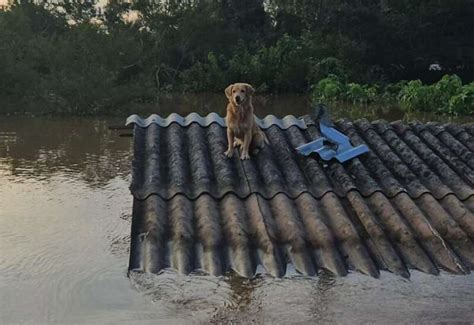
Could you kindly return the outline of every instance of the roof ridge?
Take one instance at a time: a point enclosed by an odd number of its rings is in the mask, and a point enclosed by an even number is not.
[[[196,112],[192,112],[186,115],[182,115],[174,112],[165,117],[155,113],[151,114],[147,117],[142,117],[137,114],[133,114],[127,117],[125,125],[135,125],[146,128],[153,123],[162,127],[166,127],[173,123],[177,123],[186,127],[193,123],[197,123],[206,127],[213,123],[216,123],[222,126],[226,126],[225,121],[225,117],[215,112],[211,112],[206,115],[202,115]],[[409,126],[413,125],[426,127],[436,127],[445,131],[446,127],[460,126],[462,128],[474,128],[474,122],[461,123],[451,122],[444,123],[440,122],[424,122],[417,120],[407,122],[400,119],[393,121],[389,121],[385,119],[381,119],[369,120],[364,117],[353,120],[345,117],[333,120],[340,124],[345,123],[362,124],[362,123],[371,125],[373,127],[374,124],[386,123],[391,126],[395,124]],[[299,122],[308,117],[311,121],[314,121],[313,117],[309,114],[298,116],[291,114],[286,115],[280,118],[271,113],[261,118],[256,116],[257,122],[264,124],[263,129],[276,124],[280,126],[291,123],[304,126]],[[288,126],[284,126],[282,129],[288,128]]]

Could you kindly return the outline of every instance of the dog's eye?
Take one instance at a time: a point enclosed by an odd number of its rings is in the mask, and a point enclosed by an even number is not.
[[[242,93],[245,93],[245,90],[242,90]]]
[[[233,90],[233,93],[236,93],[236,90]]]

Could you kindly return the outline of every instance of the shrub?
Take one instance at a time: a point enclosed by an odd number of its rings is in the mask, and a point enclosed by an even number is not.
[[[452,114],[460,113],[461,114],[471,115],[474,114],[474,82],[463,86],[461,91],[457,94],[453,96],[449,99],[448,105],[448,109],[447,113]]]
[[[349,102],[353,104],[387,103],[388,102],[398,101],[401,107],[409,111],[423,111],[436,112],[446,114],[474,114],[474,82],[463,86],[460,78],[455,75],[445,75],[436,83],[432,85],[425,85],[420,80],[406,81],[402,81],[395,84],[387,84],[381,92],[379,85],[373,85],[354,83],[349,83],[345,84],[338,76],[331,74],[329,76],[321,80],[312,87],[311,96],[313,102],[319,102],[323,101],[334,102]]]
[[[216,54],[212,52],[208,54],[207,62],[204,63],[198,62],[191,66],[190,68],[180,72],[179,77],[180,88],[185,91],[216,91],[224,88],[229,79],[221,65],[222,58],[218,58]]]
[[[402,107],[410,111],[413,110],[426,111],[431,109],[433,101],[433,89],[429,86],[421,84],[423,83],[419,80],[413,80],[415,81],[410,81],[403,87],[398,95],[398,98]]]
[[[310,70],[313,60],[310,47],[306,40],[284,35],[271,46],[262,46],[255,51],[251,51],[243,42],[239,43],[231,56],[220,55],[218,58],[212,51],[204,62],[198,61],[188,68],[180,73],[179,83],[181,88],[188,91],[221,90],[229,83],[244,80],[252,84],[258,89],[264,89],[279,92],[302,92],[307,91]]]
[[[318,81],[327,77],[331,75],[337,76],[341,81],[345,81],[347,78],[347,72],[341,61],[338,59],[333,57],[329,57],[321,60],[317,62],[312,72],[312,77],[314,81]]]
[[[382,96],[383,96],[388,99],[393,99],[397,97],[402,89],[403,88],[407,85],[408,81],[404,80],[402,80],[396,83],[392,83],[385,85],[384,90]]]
[[[427,111],[432,111],[449,114],[470,114],[474,113],[474,87],[473,83],[469,84],[463,86],[460,78],[455,75],[445,75],[436,83],[432,85],[425,85],[419,80],[411,81],[402,87],[399,93],[398,98],[403,108],[410,110]]]
[[[355,83],[350,83],[346,85],[345,100],[349,101],[355,104],[365,104],[376,101],[378,98],[378,87],[375,85],[363,85]]]
[[[312,87],[312,92],[311,97],[314,102],[325,101],[334,102],[332,101],[344,100],[344,86],[337,76],[333,75],[329,75],[329,76],[319,81],[316,85]]]
[[[329,76],[321,80],[315,85],[312,88],[312,100],[316,102],[323,101],[328,101],[332,102],[339,101],[350,102],[353,104],[366,104],[374,102],[381,99],[379,92],[379,87],[376,85],[364,85],[356,83],[352,83],[344,84],[339,77],[331,74]]]

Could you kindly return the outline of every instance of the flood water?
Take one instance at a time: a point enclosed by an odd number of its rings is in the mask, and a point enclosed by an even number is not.
[[[84,323],[88,324],[123,323],[153,324],[186,323],[333,323],[346,324],[369,323],[470,323],[474,318],[474,275],[456,276],[448,274],[433,276],[413,271],[410,281],[383,271],[379,280],[355,273],[339,279],[324,274],[316,278],[298,277],[275,279],[262,275],[251,281],[234,276],[216,277],[200,275],[182,276],[168,270],[159,275],[133,274],[127,278],[127,271],[132,202],[128,187],[131,181],[132,137],[118,137],[116,132],[108,130],[107,126],[123,124],[126,116],[119,118],[100,119],[9,117],[0,117],[0,324],[33,323]],[[272,113],[278,116],[307,113],[306,98],[296,96],[261,99],[260,115]],[[178,111],[184,114],[193,111],[207,112],[212,111],[224,112],[224,102],[216,96],[215,102],[195,98],[178,100],[162,99],[168,111]],[[396,119],[402,118],[411,119],[398,111],[384,110],[378,112],[341,108],[336,110],[336,116]],[[167,111],[162,108],[148,109],[145,113]],[[467,117],[457,121],[469,121]]]

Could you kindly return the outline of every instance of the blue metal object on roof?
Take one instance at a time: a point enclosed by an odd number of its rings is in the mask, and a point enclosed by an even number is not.
[[[321,133],[323,136],[308,143],[296,148],[297,152],[302,155],[307,156],[314,152],[318,154],[322,159],[328,161],[335,158],[341,163],[349,160],[369,151],[368,147],[365,145],[361,145],[353,147],[348,137],[333,127],[334,126],[329,116],[327,108],[324,104],[318,104],[315,109],[315,119],[319,119],[319,124]]]

